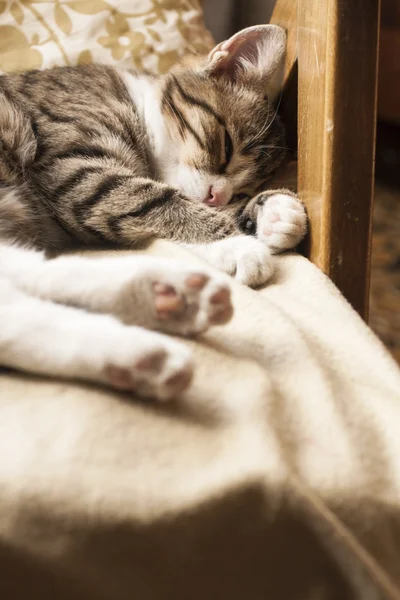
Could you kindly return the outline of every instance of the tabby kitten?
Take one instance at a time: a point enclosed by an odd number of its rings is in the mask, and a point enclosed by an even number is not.
[[[190,269],[184,264],[147,257],[121,257],[92,260],[84,257],[62,257],[47,261],[39,251],[21,249],[16,243],[46,251],[63,250],[78,244],[82,246],[106,245],[129,247],[154,235],[187,244],[214,266],[249,285],[262,285],[272,273],[270,253],[294,247],[306,233],[306,216],[302,204],[290,193],[279,191],[257,193],[284,159],[284,134],[274,107],[285,48],[285,33],[276,26],[262,26],[246,29],[214,48],[207,58],[186,60],[162,78],[97,65],[60,68],[0,76],[0,364],[46,374],[90,379],[161,398],[171,397],[189,385],[192,363],[186,349],[174,340],[140,327],[187,335],[229,320],[232,309],[226,280],[205,269]]]

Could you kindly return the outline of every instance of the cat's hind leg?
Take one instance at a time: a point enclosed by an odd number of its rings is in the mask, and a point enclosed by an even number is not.
[[[229,321],[233,313],[233,307],[231,301],[231,292],[229,284],[224,277],[214,273],[206,267],[193,267],[181,261],[163,260],[151,257],[142,257],[144,261],[138,269],[128,285],[121,291],[118,315],[122,320],[129,322],[140,319],[141,325],[170,333],[182,335],[191,335],[201,333],[207,330],[212,326],[224,324]],[[140,306],[139,311],[132,303],[132,296],[137,297],[136,304]]]
[[[124,322],[175,334],[190,335],[206,331],[210,326],[226,323],[232,315],[231,293],[227,278],[204,267],[194,267],[182,261],[137,255],[108,257],[62,256],[47,262],[40,253],[14,247],[2,248],[0,244],[0,272],[12,279],[16,285],[28,293],[44,299],[85,308],[95,312],[112,314]]]
[[[192,375],[192,363],[189,350],[182,344],[166,336],[137,327],[124,325],[114,318],[107,315],[93,314],[74,308],[52,303],[29,295],[17,288],[10,279],[0,276],[0,365],[46,376],[87,380],[161,400],[167,400],[176,396],[189,385]]]

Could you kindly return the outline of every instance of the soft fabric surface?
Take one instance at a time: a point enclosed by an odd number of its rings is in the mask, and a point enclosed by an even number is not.
[[[74,65],[78,63],[99,62],[121,67],[143,69],[156,73],[163,73],[185,53],[192,52],[207,53],[213,45],[212,37],[204,26],[199,0],[0,0],[0,70],[9,71],[46,68],[57,65]]]
[[[189,343],[195,351],[197,367],[193,386],[181,401],[165,406],[156,406],[98,388],[44,380],[3,372],[0,384],[0,597],[7,599],[119,600],[288,599],[400,598],[400,372],[388,353],[325,277],[303,257],[290,255],[279,258],[279,269],[272,283],[258,292],[233,283],[235,315],[231,323]],[[160,241],[151,246],[150,253],[198,260],[172,244]]]
[[[202,600],[206,599],[286,600],[400,598],[400,374],[385,350],[324,276],[300,256],[281,257],[275,281],[259,292],[233,284],[236,314],[231,323],[189,343],[195,351],[197,366],[194,384],[183,399],[162,408],[94,387],[39,379],[3,371],[0,378],[0,597],[9,600]],[[71,0],[0,0],[0,70],[19,70],[94,61],[163,72],[186,51],[208,52],[213,39],[204,28],[198,0]],[[171,244],[158,242],[148,251],[198,261]]]

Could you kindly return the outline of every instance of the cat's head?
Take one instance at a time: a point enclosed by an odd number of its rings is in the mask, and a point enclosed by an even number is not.
[[[269,179],[285,157],[285,144],[283,127],[276,113],[276,102],[279,92],[286,46],[285,31],[276,25],[249,27],[216,46],[204,60],[196,59],[179,65],[170,72],[165,81],[162,97],[162,111],[174,149],[171,154],[174,158],[168,162],[167,180],[190,198],[214,206],[224,206],[235,196],[253,196],[264,182]]]

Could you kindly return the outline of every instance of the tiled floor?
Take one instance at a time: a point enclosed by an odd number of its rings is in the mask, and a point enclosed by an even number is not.
[[[375,195],[372,248],[371,294],[370,313],[370,326],[386,345],[400,365],[400,190],[390,189],[377,183]]]

